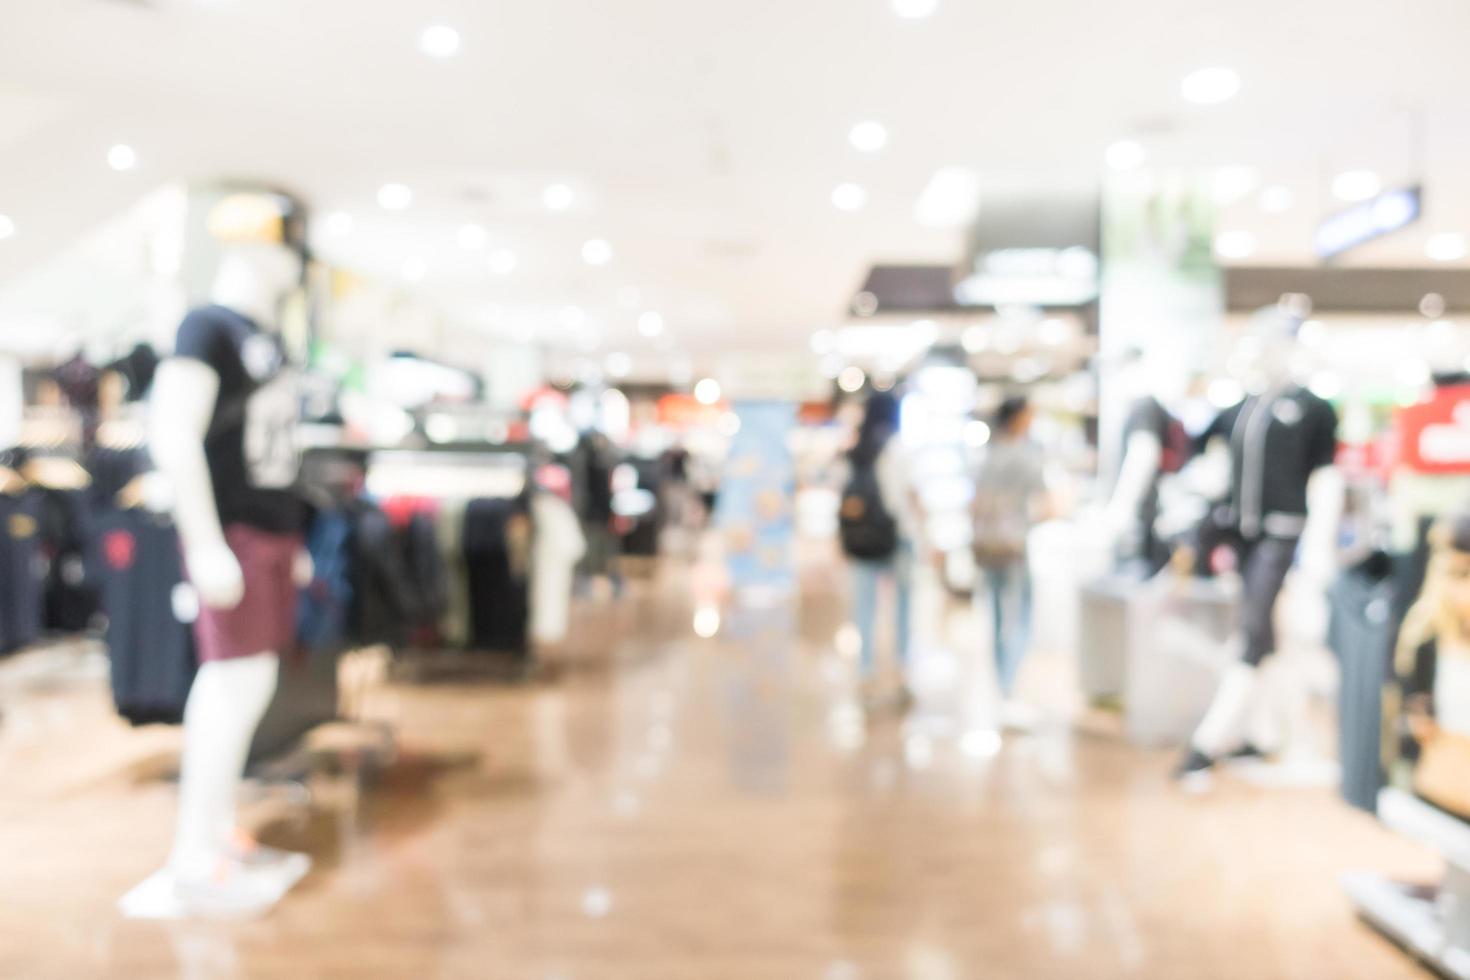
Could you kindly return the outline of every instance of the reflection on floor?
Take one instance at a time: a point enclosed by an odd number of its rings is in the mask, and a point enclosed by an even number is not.
[[[589,604],[554,684],[388,686],[372,692],[365,711],[394,721],[401,749],[395,763],[374,777],[348,772],[317,778],[310,809],[269,795],[246,810],[268,843],[311,851],[317,867],[270,919],[246,925],[132,923],[118,919],[113,903],[165,854],[172,821],[172,788],[162,779],[178,743],[171,730],[128,731],[113,719],[97,677],[0,688],[6,717],[0,728],[0,977],[346,977],[682,980],[1056,978],[1384,980],[1422,975],[1403,955],[1353,920],[1336,878],[1356,866],[1427,877],[1435,863],[1320,791],[1266,791],[1226,777],[1210,797],[1181,795],[1164,779],[1172,755],[1129,748],[1104,721],[1072,725],[1066,664],[1042,658],[1027,666],[1027,688],[1049,711],[1034,735],[1004,736],[991,727],[989,676],[968,610],[945,612],[935,593],[915,673],[919,702],[909,714],[861,715],[840,641],[842,576],[827,562],[810,569],[799,609],[726,610],[715,638],[695,637],[691,592],[718,590],[718,572],[669,562],[618,605]]]

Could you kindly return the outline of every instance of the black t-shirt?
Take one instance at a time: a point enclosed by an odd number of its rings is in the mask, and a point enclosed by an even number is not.
[[[219,376],[219,393],[204,445],[221,524],[241,523],[272,533],[298,533],[304,524],[304,506],[294,491],[299,469],[299,454],[294,435],[300,409],[295,373],[289,367],[281,339],[233,310],[215,304],[189,312],[179,328],[174,356],[201,361]]]
[[[1172,418],[1162,404],[1153,396],[1146,396],[1135,402],[1131,409],[1124,428],[1123,437],[1124,455],[1129,442],[1136,433],[1147,433],[1157,440],[1161,451],[1167,449]],[[1156,469],[1154,477],[1139,504],[1138,517],[1140,524],[1151,528],[1157,516],[1159,508],[1159,483],[1161,471]]]
[[[1231,520],[1247,538],[1269,536],[1288,539],[1301,535],[1307,512],[1307,485],[1311,474],[1335,461],[1338,417],[1330,404],[1304,388],[1293,386],[1253,397],[1221,413],[1201,437],[1202,444],[1215,437],[1230,439],[1232,472],[1229,506]]]

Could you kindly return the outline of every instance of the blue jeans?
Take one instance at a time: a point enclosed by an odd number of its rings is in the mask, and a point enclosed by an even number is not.
[[[1028,568],[1024,560],[1001,566],[985,568],[984,574],[991,605],[994,651],[999,689],[1003,698],[1009,698],[1013,692],[1017,675],[1029,644],[1031,612],[1031,585]],[[976,602],[982,601],[981,593],[977,591]]]
[[[853,619],[861,638],[861,663],[864,676],[871,676],[876,668],[876,615],[880,582],[885,579],[893,580],[895,595],[895,625],[894,652],[900,665],[906,664],[909,650],[911,592],[913,557],[912,547],[905,542],[890,559],[879,561],[852,560]]]

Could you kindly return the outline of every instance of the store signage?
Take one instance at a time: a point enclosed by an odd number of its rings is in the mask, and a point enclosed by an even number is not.
[[[1470,474],[1470,386],[1454,386],[1438,389],[1433,397],[1427,401],[1400,409],[1396,426],[1399,444],[1398,456],[1400,464],[1416,472],[1435,475]]]
[[[973,272],[955,287],[956,301],[963,306],[997,306],[1015,304],[1046,307],[1077,306],[1091,302],[1098,297],[1099,266],[1096,254],[1086,247],[1074,246],[1065,248],[1002,248],[983,253],[975,258]]]
[[[1330,216],[1320,223],[1314,236],[1314,247],[1320,258],[1328,259],[1409,226],[1420,218],[1422,211],[1422,190],[1418,185],[1390,191]]]
[[[715,427],[729,410],[729,405],[722,403],[706,406],[690,395],[678,393],[664,395],[658,400],[656,408],[658,424],[679,431],[685,431],[696,428]]]

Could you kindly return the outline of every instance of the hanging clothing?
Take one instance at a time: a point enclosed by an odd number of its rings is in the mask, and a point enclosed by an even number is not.
[[[463,547],[464,520],[466,505],[465,500],[446,500],[441,503],[436,527],[438,552],[444,572],[444,613],[438,624],[441,640],[447,647],[462,648],[467,644],[470,633],[470,603]]]
[[[296,632],[298,646],[307,651],[339,651],[347,645],[353,599],[352,574],[352,523],[345,511],[319,511],[312,518],[305,541],[313,566],[313,580],[299,595]]]
[[[440,553],[434,519],[428,512],[420,511],[410,517],[406,526],[400,533],[401,543],[408,580],[413,585],[415,594],[410,638],[416,645],[431,646],[439,644],[438,627],[447,607],[447,589],[443,563]]]
[[[92,626],[99,612],[99,602],[95,584],[88,577],[87,550],[93,535],[91,509],[86,491],[36,490],[40,512],[40,552],[45,569],[43,627],[47,630],[72,633],[84,631]]]
[[[557,644],[565,639],[569,630],[571,600],[576,567],[585,553],[587,543],[575,513],[568,503],[552,493],[540,492],[532,500],[533,539],[531,565],[531,636],[537,644]]]
[[[159,358],[153,347],[145,343],[139,343],[132,348],[129,353],[107,365],[103,370],[115,372],[122,377],[126,384],[125,402],[137,402],[143,400],[149,391],[159,363]]]
[[[32,643],[41,635],[46,567],[40,551],[41,509],[39,497],[34,491],[13,495],[0,494],[0,653],[7,653]]]
[[[417,603],[417,594],[404,563],[398,537],[386,514],[378,506],[359,500],[352,505],[352,590],[351,619],[355,642],[364,645],[384,644],[399,645],[407,640]]]
[[[97,522],[93,564],[97,571],[102,607],[106,616],[105,640],[110,658],[112,694],[119,714],[132,724],[180,724],[196,668],[193,634],[180,615],[193,611],[180,604],[179,589],[183,579],[180,545],[174,526],[167,518],[140,510],[125,510],[106,513]]]
[[[521,500],[482,499],[469,502],[465,513],[463,545],[471,607],[470,646],[477,650],[521,653],[526,650],[529,608],[528,581],[530,523]]]

